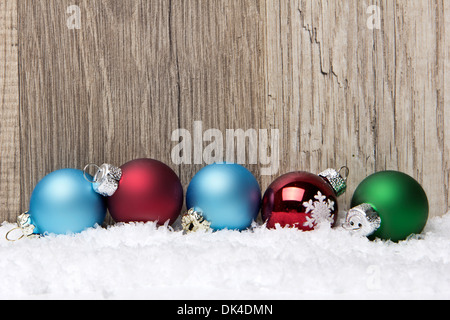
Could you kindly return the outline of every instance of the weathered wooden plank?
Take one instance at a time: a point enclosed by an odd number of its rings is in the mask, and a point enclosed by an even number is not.
[[[0,146],[1,150],[0,163],[0,221],[15,220],[20,209],[20,162],[19,158],[20,154],[19,129],[19,95],[18,60],[17,9],[16,0],[2,0],[0,3]]]
[[[341,203],[346,207],[354,189],[363,178],[376,171],[389,169],[400,170],[412,175],[421,182],[429,195],[432,216],[445,214],[448,209],[448,148],[445,141],[448,136],[445,113],[445,67],[448,63],[444,27],[448,25],[444,2],[440,1],[311,1],[287,1],[267,0],[267,7],[266,88],[267,92],[266,115],[268,122],[283,126],[284,171],[299,169],[317,172],[328,166],[348,165],[351,172],[349,191]],[[374,13],[379,13],[380,28],[367,25],[376,20],[369,20]]]
[[[448,185],[444,178],[448,171],[443,161],[445,156],[444,143],[444,103],[442,95],[444,89],[443,66],[445,60],[443,48],[443,29],[444,25],[443,2],[435,1],[400,2],[393,5],[387,1],[381,4],[384,20],[389,24],[381,29],[385,37],[380,42],[383,52],[388,52],[390,57],[385,53],[383,70],[380,66],[376,76],[384,78],[383,90],[378,92],[378,96],[386,95],[378,122],[377,157],[377,170],[388,169],[397,169],[411,174],[421,182],[428,194],[432,215],[443,215],[448,209],[448,199],[447,195]]]
[[[373,34],[357,26],[361,22],[357,17],[362,14],[358,2],[310,1],[267,1],[267,81],[266,85],[268,92],[266,110],[268,120],[283,128],[282,148],[284,155],[283,171],[304,170],[318,173],[328,167],[350,166],[351,174],[348,195],[342,199],[343,207],[347,206],[356,180],[374,170],[374,131],[372,127],[373,117],[373,80],[361,74],[360,70],[371,67]]]
[[[446,191],[444,194],[445,199],[444,203],[446,203],[449,211],[450,207],[450,112],[449,108],[450,104],[450,17],[450,3],[447,1],[443,1],[444,10],[443,11],[444,23],[443,38],[442,53],[444,74],[443,85],[443,92],[441,92],[444,98],[444,112],[443,116],[444,130],[444,150],[443,155],[444,163],[443,167],[444,187]]]
[[[264,33],[265,11],[264,0],[236,0],[226,1],[173,1],[171,36],[173,54],[177,63],[177,70],[179,97],[179,123],[167,123],[172,130],[178,126],[188,130],[193,134],[194,121],[202,121],[203,130],[216,129],[221,133],[223,140],[223,159],[227,161],[227,130],[272,129],[261,120],[264,114],[260,110],[265,103],[264,82]],[[192,154],[192,164],[183,164],[179,166],[180,177],[186,187],[195,173],[205,165],[206,159],[200,165],[195,159],[198,155]],[[247,152],[245,164],[259,178],[260,167],[256,164],[249,164],[249,156]],[[233,159],[237,160],[237,143],[234,148],[235,154]],[[207,147],[210,141],[203,141],[203,147]]]
[[[26,207],[33,187],[39,179],[53,170],[66,167],[83,168],[85,164],[109,162],[120,165],[132,159],[143,157],[154,157],[168,163],[167,149],[171,146],[163,141],[169,136],[172,125],[178,124],[178,85],[175,59],[172,50],[170,24],[171,6],[169,2],[145,1],[28,1],[19,3],[20,22],[23,27],[20,32],[21,54],[21,117],[27,125],[23,126],[21,136],[23,142],[21,158],[23,166],[29,168],[22,179],[23,203]],[[78,5],[81,18],[80,29],[68,29],[67,24],[67,7]]]
[[[194,121],[203,121],[203,130],[215,128],[221,131],[225,137],[226,129],[260,129],[261,122],[258,116],[260,106],[264,104],[264,92],[259,90],[264,84],[263,38],[264,34],[263,1],[226,0],[204,1],[142,1],[138,0],[116,1],[95,1],[41,0],[30,2],[20,2],[19,10],[22,29],[20,35],[21,49],[21,116],[26,125],[22,131],[22,165],[30,169],[22,180],[23,204],[27,203],[33,186],[46,173],[62,167],[82,168],[88,162],[121,164],[138,157],[151,157],[165,162],[179,173],[185,187],[204,162],[201,154],[201,164],[192,163],[177,165],[172,162],[171,150],[178,142],[171,142],[172,131],[183,127],[192,133]],[[80,29],[69,30],[66,21],[69,16],[66,11],[70,5],[78,5],[81,16]],[[256,174],[259,167],[253,165]]]

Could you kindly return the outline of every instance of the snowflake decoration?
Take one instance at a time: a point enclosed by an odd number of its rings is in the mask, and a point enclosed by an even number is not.
[[[335,203],[329,199],[327,200],[326,196],[324,196],[320,191],[314,197],[317,201],[310,200],[309,202],[304,202],[303,205],[306,209],[306,213],[311,213],[311,217],[306,217],[307,221],[304,223],[304,227],[308,227],[313,228],[319,224],[323,222],[328,222],[332,224],[334,220],[334,214],[331,214],[332,210],[333,212]]]

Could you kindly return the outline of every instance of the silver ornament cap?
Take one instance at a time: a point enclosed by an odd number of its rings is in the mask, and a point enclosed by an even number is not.
[[[37,234],[33,234],[36,227],[31,222],[30,216],[28,212],[26,212],[20,215],[19,215],[17,219],[17,223],[18,227],[11,230],[7,233],[5,237],[7,240],[12,242],[17,241],[23,238],[33,239],[34,238],[38,238],[41,236]],[[18,239],[13,239],[9,238],[10,233],[16,230],[21,230],[22,234]]]
[[[381,226],[381,219],[379,215],[373,207],[373,206],[367,203],[364,203],[349,210],[346,216],[345,222],[342,226],[343,228],[352,233],[355,234],[368,237],[375,233]]]
[[[346,192],[347,186],[347,179],[349,174],[349,170],[347,167],[343,167],[338,171],[335,169],[330,168],[320,173],[319,176],[323,178],[331,185],[337,196],[341,196],[342,195]]]
[[[185,233],[192,233],[202,231],[206,232],[210,230],[211,228],[211,223],[205,219],[202,213],[202,211],[196,208],[192,208],[184,215],[183,216],[181,221],[182,227]]]
[[[104,164],[99,167],[97,165],[89,164],[84,168],[85,177],[88,181],[92,183],[94,191],[106,197],[110,197],[115,193],[118,188],[120,180],[122,176],[122,170],[118,167],[114,166],[110,164]],[[86,178],[86,170],[91,166],[96,166],[97,170],[92,182]]]

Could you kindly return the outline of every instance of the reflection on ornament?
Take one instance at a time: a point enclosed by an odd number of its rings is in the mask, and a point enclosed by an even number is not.
[[[268,228],[274,228],[278,225],[282,227],[294,227],[304,231],[314,230],[318,226],[322,224],[334,226],[336,222],[338,210],[337,201],[337,197],[345,192],[346,188],[346,179],[348,175],[348,169],[345,167],[338,171],[332,169],[328,169],[318,175],[306,172],[294,172],[283,175],[274,181],[268,188],[263,197],[262,210],[262,217]]]

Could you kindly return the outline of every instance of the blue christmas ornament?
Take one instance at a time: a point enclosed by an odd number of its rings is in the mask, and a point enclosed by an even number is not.
[[[252,223],[257,217],[260,209],[261,199],[261,191],[258,182],[251,172],[242,166],[236,164],[224,163],[210,165],[204,168],[195,175],[188,188],[186,197],[187,205],[190,210],[182,219],[182,223],[183,229],[187,232],[192,232],[211,229],[216,230],[228,229],[231,230],[244,230],[250,227]]]
[[[40,181],[35,188],[32,194],[28,212],[19,216],[18,221],[19,228],[23,233],[22,237],[36,237],[47,234],[66,234],[79,233],[87,229],[103,223],[106,215],[106,205],[103,197],[94,191],[91,184],[88,180],[93,178],[86,174],[86,180],[83,171],[74,169],[62,169],[49,174]]]

